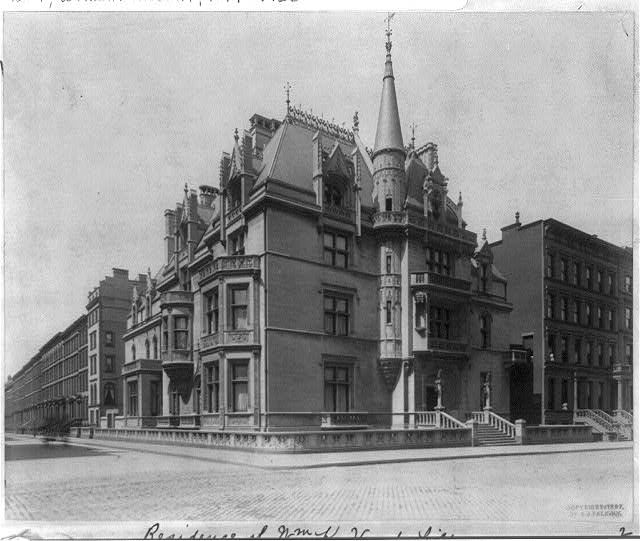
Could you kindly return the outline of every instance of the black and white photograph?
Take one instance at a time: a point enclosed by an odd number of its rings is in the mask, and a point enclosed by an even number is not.
[[[15,0],[5,3],[2,22],[3,218],[3,538],[203,539],[224,538],[303,539],[639,536],[639,521],[636,322],[638,226],[638,6],[635,2],[541,4],[512,10],[496,2],[474,2],[455,10],[345,2],[338,11],[300,0],[263,1]]]

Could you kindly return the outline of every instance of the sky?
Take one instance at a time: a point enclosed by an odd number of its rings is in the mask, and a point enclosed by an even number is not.
[[[253,113],[282,120],[286,111],[284,85],[290,81],[292,104],[351,129],[354,111],[359,111],[360,135],[367,146],[373,147],[385,57],[385,13],[164,13],[5,13],[4,22],[4,192],[5,378],[23,366],[53,334],[65,328],[84,312],[88,294],[113,267],[128,269],[132,277],[151,269],[155,273],[163,262],[164,211],[182,200],[184,185],[217,184],[220,153],[232,150],[234,129],[246,129]],[[518,210],[523,223],[552,217],[620,246],[633,243],[634,25],[632,13],[572,13],[397,13],[393,20],[393,63],[404,142],[408,143],[415,124],[416,146],[431,141],[438,144],[440,168],[449,179],[449,194],[455,200],[461,191],[467,228],[495,242]]]

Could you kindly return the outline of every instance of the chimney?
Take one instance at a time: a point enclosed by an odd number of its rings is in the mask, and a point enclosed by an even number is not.
[[[212,208],[215,200],[219,192],[218,189],[208,185],[202,185],[199,187],[200,191],[200,206],[208,208]]]
[[[165,237],[166,259],[167,263],[169,262],[174,253],[175,249],[175,240],[174,236],[176,225],[176,221],[175,212],[167,208],[164,213],[165,219]]]
[[[188,195],[188,199],[186,213],[187,211],[187,235],[188,255],[189,261],[193,261],[195,254],[196,245],[198,240],[197,238],[198,220],[198,198],[195,190],[191,190]]]
[[[119,278],[124,280],[128,280],[128,275],[129,273],[127,269],[113,268],[112,267],[113,277],[115,278]]]
[[[257,151],[262,152],[262,151],[280,125],[279,121],[273,119],[269,119],[259,114],[254,114],[250,119],[250,136],[252,139],[252,147]]]

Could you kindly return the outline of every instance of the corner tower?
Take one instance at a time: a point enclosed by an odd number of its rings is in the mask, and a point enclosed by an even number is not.
[[[377,212],[373,218],[379,255],[379,282],[378,291],[379,313],[379,347],[378,370],[392,396],[392,409],[394,413],[406,412],[411,400],[406,391],[413,386],[409,382],[412,364],[410,357],[409,334],[409,314],[407,292],[409,288],[407,219],[404,203],[407,192],[407,182],[405,170],[406,153],[403,142],[400,124],[391,56],[391,29],[387,26],[386,57],[374,149],[372,154],[373,170],[373,202]],[[393,425],[403,423],[403,417],[394,415]]]

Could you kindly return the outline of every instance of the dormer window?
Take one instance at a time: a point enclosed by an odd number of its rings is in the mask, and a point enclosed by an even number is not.
[[[324,187],[324,205],[341,207],[345,206],[342,191],[338,186],[334,183],[327,182]]]
[[[242,202],[241,199],[241,189],[240,180],[230,182],[228,189],[228,198],[230,209],[234,209],[240,206]]]

